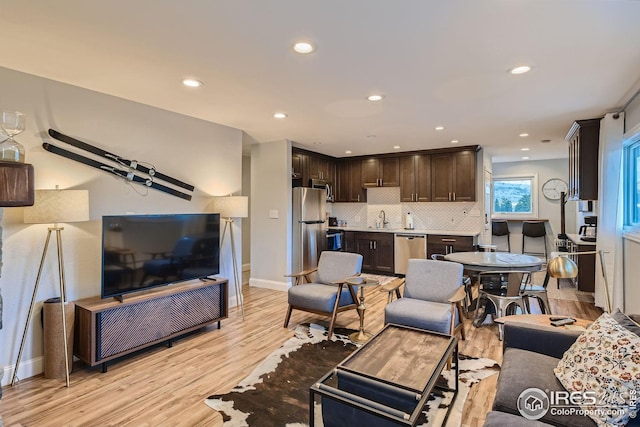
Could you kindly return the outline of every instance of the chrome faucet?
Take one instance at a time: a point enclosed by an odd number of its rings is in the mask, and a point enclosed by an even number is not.
[[[384,210],[381,210],[379,214],[379,218],[382,219],[382,228],[386,228],[389,222],[386,219],[386,214]]]

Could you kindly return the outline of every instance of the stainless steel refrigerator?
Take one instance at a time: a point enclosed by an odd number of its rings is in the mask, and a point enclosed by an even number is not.
[[[298,272],[316,267],[321,252],[326,249],[327,241],[326,233],[327,229],[326,218],[326,190],[302,187],[295,187],[293,191],[293,213],[292,218],[293,224],[292,264],[293,272]]]

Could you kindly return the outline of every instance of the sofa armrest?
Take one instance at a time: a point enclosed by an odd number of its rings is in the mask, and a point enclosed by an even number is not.
[[[516,348],[530,351],[546,355],[557,358],[562,358],[563,355],[581,334],[581,331],[570,330],[547,326],[534,325],[512,322],[507,322],[504,326],[504,331],[503,352],[507,348]]]

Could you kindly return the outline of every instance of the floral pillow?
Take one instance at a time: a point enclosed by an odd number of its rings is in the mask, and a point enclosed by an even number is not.
[[[575,395],[582,410],[600,426],[624,425],[637,415],[640,390],[640,337],[629,331],[618,323],[608,314],[604,313],[588,328],[564,354],[562,359],[553,372],[568,392],[580,392]]]

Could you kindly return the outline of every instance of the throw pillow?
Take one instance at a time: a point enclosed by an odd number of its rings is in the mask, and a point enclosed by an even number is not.
[[[631,332],[632,332],[640,337],[640,325],[634,320],[629,316],[620,311],[620,309],[616,309],[612,314],[611,312],[611,317],[619,324],[624,327]]]
[[[587,329],[565,353],[554,371],[557,378],[568,392],[589,392],[578,396],[583,398],[580,407],[600,426],[624,425],[637,415],[640,389],[640,338],[619,324],[609,314],[604,313]]]

